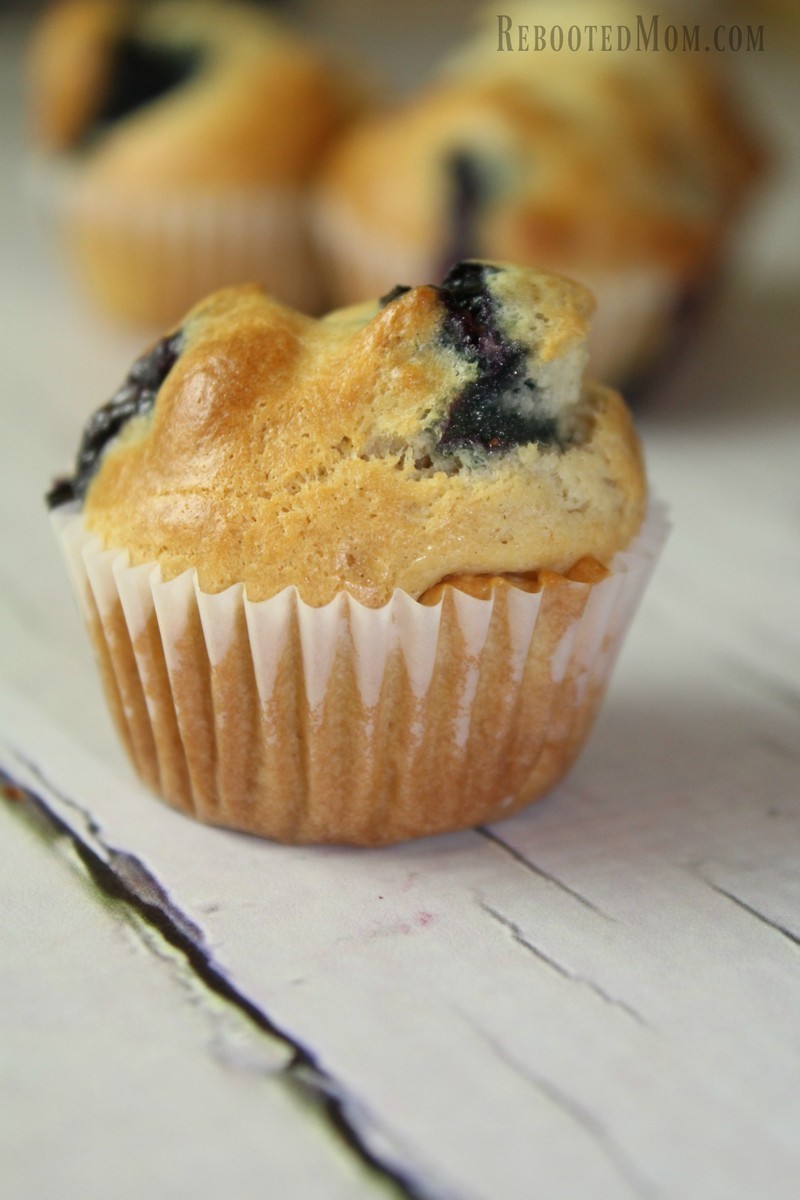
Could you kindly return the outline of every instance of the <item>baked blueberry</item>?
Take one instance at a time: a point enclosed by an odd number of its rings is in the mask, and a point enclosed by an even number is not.
[[[445,169],[448,177],[451,237],[442,264],[443,270],[448,270],[451,266],[476,255],[479,250],[477,234],[479,220],[487,198],[488,191],[485,166],[475,155],[465,150],[458,150],[445,162]]]
[[[387,293],[379,298],[379,307],[384,308],[411,290],[409,286],[397,284]]]
[[[466,384],[451,406],[440,432],[436,450],[446,455],[462,448],[480,449],[490,453],[529,443],[555,443],[560,441],[556,419],[542,411],[536,381],[529,374],[527,347],[504,334],[498,323],[496,302],[487,282],[490,276],[498,274],[501,269],[490,264],[467,262],[458,264],[447,274],[439,292],[446,312],[442,334],[444,341],[477,367],[477,377]]]
[[[164,46],[132,35],[119,39],[111,53],[111,66],[105,93],[101,104],[84,132],[83,143],[87,144],[109,126],[157,100],[193,77],[203,66],[203,52],[193,46]]]
[[[135,361],[122,385],[107,403],[94,413],[85,426],[77,457],[74,476],[56,481],[46,496],[48,507],[54,508],[74,500],[82,500],[99,464],[103,451],[133,417],[145,415],[153,410],[158,391],[181,353],[184,335],[179,331],[158,342],[152,349]]]

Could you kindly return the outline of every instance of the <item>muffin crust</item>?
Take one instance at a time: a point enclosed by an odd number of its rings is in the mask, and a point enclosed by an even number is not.
[[[196,568],[200,588],[214,593],[240,582],[255,602],[294,584],[307,604],[325,605],[342,589],[371,608],[384,605],[398,588],[416,598],[446,576],[565,571],[586,555],[606,564],[638,529],[644,512],[645,484],[640,451],[626,407],[616,392],[582,381],[591,298],[580,284],[507,265],[468,263],[454,269],[443,284],[401,289],[385,302],[337,311],[318,321],[284,308],[255,286],[226,289],[195,307],[172,342],[183,347],[160,387],[151,411],[132,416],[105,447],[85,498],[86,523],[109,546],[128,550],[133,563],[157,561],[165,579]],[[456,437],[445,436],[458,402],[484,394],[490,399],[463,420]],[[447,324],[458,316],[461,344]],[[508,383],[507,354],[517,364]]]

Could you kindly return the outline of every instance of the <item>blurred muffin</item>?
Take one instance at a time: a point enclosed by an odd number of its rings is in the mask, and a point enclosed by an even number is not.
[[[588,284],[599,302],[591,343],[591,371],[618,384],[640,375],[667,341],[676,319],[714,278],[736,212],[758,169],[760,154],[706,60],[690,53],[648,52],[601,50],[597,34],[593,52],[584,31],[581,50],[531,50],[508,49],[494,11],[471,42],[443,68],[435,83],[394,110],[362,119],[333,149],[319,186],[317,228],[334,299],[346,303],[383,289],[394,279],[434,277],[462,256],[500,258],[563,272]],[[636,31],[641,7],[618,2],[608,5],[535,3],[503,5],[510,45],[519,46],[519,25],[528,27],[528,45],[534,45],[534,26],[585,29],[592,21]]]
[[[439,287],[398,288],[380,301],[313,320],[283,307],[254,287],[224,290],[193,309],[182,326],[137,362],[119,392],[87,425],[75,473],[50,493],[120,732],[142,777],[169,802],[206,820],[285,840],[378,844],[473,825],[513,811],[551,788],[569,766],[590,727],[626,624],[652,564],[661,529],[645,518],[646,488],[639,448],[624,404],[615,392],[582,381],[590,299],[580,285],[529,270],[472,262],[457,266]]]
[[[354,110],[354,91],[320,56],[255,5],[198,0],[64,0],[46,11],[31,41],[29,65],[32,138],[39,149],[41,189],[53,210],[73,268],[93,296],[111,313],[138,322],[163,324],[175,320],[209,289],[258,277],[285,300],[309,310],[320,304],[308,244],[307,184],[322,151]]]

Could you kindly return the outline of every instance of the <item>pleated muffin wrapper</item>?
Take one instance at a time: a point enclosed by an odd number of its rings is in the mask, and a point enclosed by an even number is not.
[[[372,846],[482,824],[514,812],[552,788],[568,769],[590,729],[620,645],[667,534],[664,507],[654,504],[633,544],[615,557],[608,577],[595,585],[565,581],[534,594],[502,586],[484,600],[447,587],[437,605],[427,606],[398,590],[383,608],[366,608],[343,591],[324,607],[310,607],[293,587],[259,603],[248,600],[241,584],[214,595],[202,591],[192,570],[165,582],[155,564],[131,566],[126,552],[104,548],[73,507],[56,510],[54,520],[97,656],[108,702],[127,753],[144,782],[170,804],[204,821],[290,842],[339,842]]]
[[[227,285],[258,281],[278,299],[305,312],[318,312],[322,301],[311,247],[308,202],[305,190],[295,186],[164,189],[135,194],[84,177],[80,167],[68,161],[42,159],[30,165],[29,183],[44,218],[53,228],[66,268],[96,306],[127,323],[161,327],[179,321],[188,309],[210,292]]]

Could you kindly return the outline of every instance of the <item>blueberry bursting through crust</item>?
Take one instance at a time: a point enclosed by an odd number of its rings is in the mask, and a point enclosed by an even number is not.
[[[476,367],[476,375],[457,394],[444,418],[434,431],[436,455],[451,459],[466,451],[492,455],[531,443],[564,446],[554,418],[542,412],[537,400],[537,383],[528,373],[528,347],[506,336],[497,324],[497,305],[486,280],[501,271],[500,267],[474,262],[457,263],[436,290],[444,310],[439,336],[442,344]],[[181,330],[159,341],[147,354],[137,359],[115,396],[93,414],[84,429],[73,476],[58,480],[46,496],[50,509],[84,498],[106,447],[132,418],[152,412],[160,388],[184,348],[184,334]],[[380,300],[381,307],[391,304],[411,289],[399,284]]]
[[[444,317],[440,335],[443,343],[477,368],[477,374],[457,395],[437,433],[436,452],[444,456],[452,456],[460,450],[476,450],[491,454],[531,443],[561,445],[556,422],[552,417],[537,411],[537,385],[528,372],[528,348],[504,335],[497,323],[496,302],[487,284],[489,276],[500,273],[500,267],[475,262],[462,262],[453,267],[437,290],[444,309]],[[394,301],[410,289],[398,285],[381,300],[382,307]]]
[[[82,500],[97,469],[104,449],[119,433],[125,424],[134,417],[148,414],[153,409],[158,391],[183,349],[183,334],[179,332],[161,340],[145,355],[136,360],[122,385],[108,402],[94,413],[85,427],[77,457],[74,476],[57,481],[46,496],[48,507],[54,508],[75,500]]]

